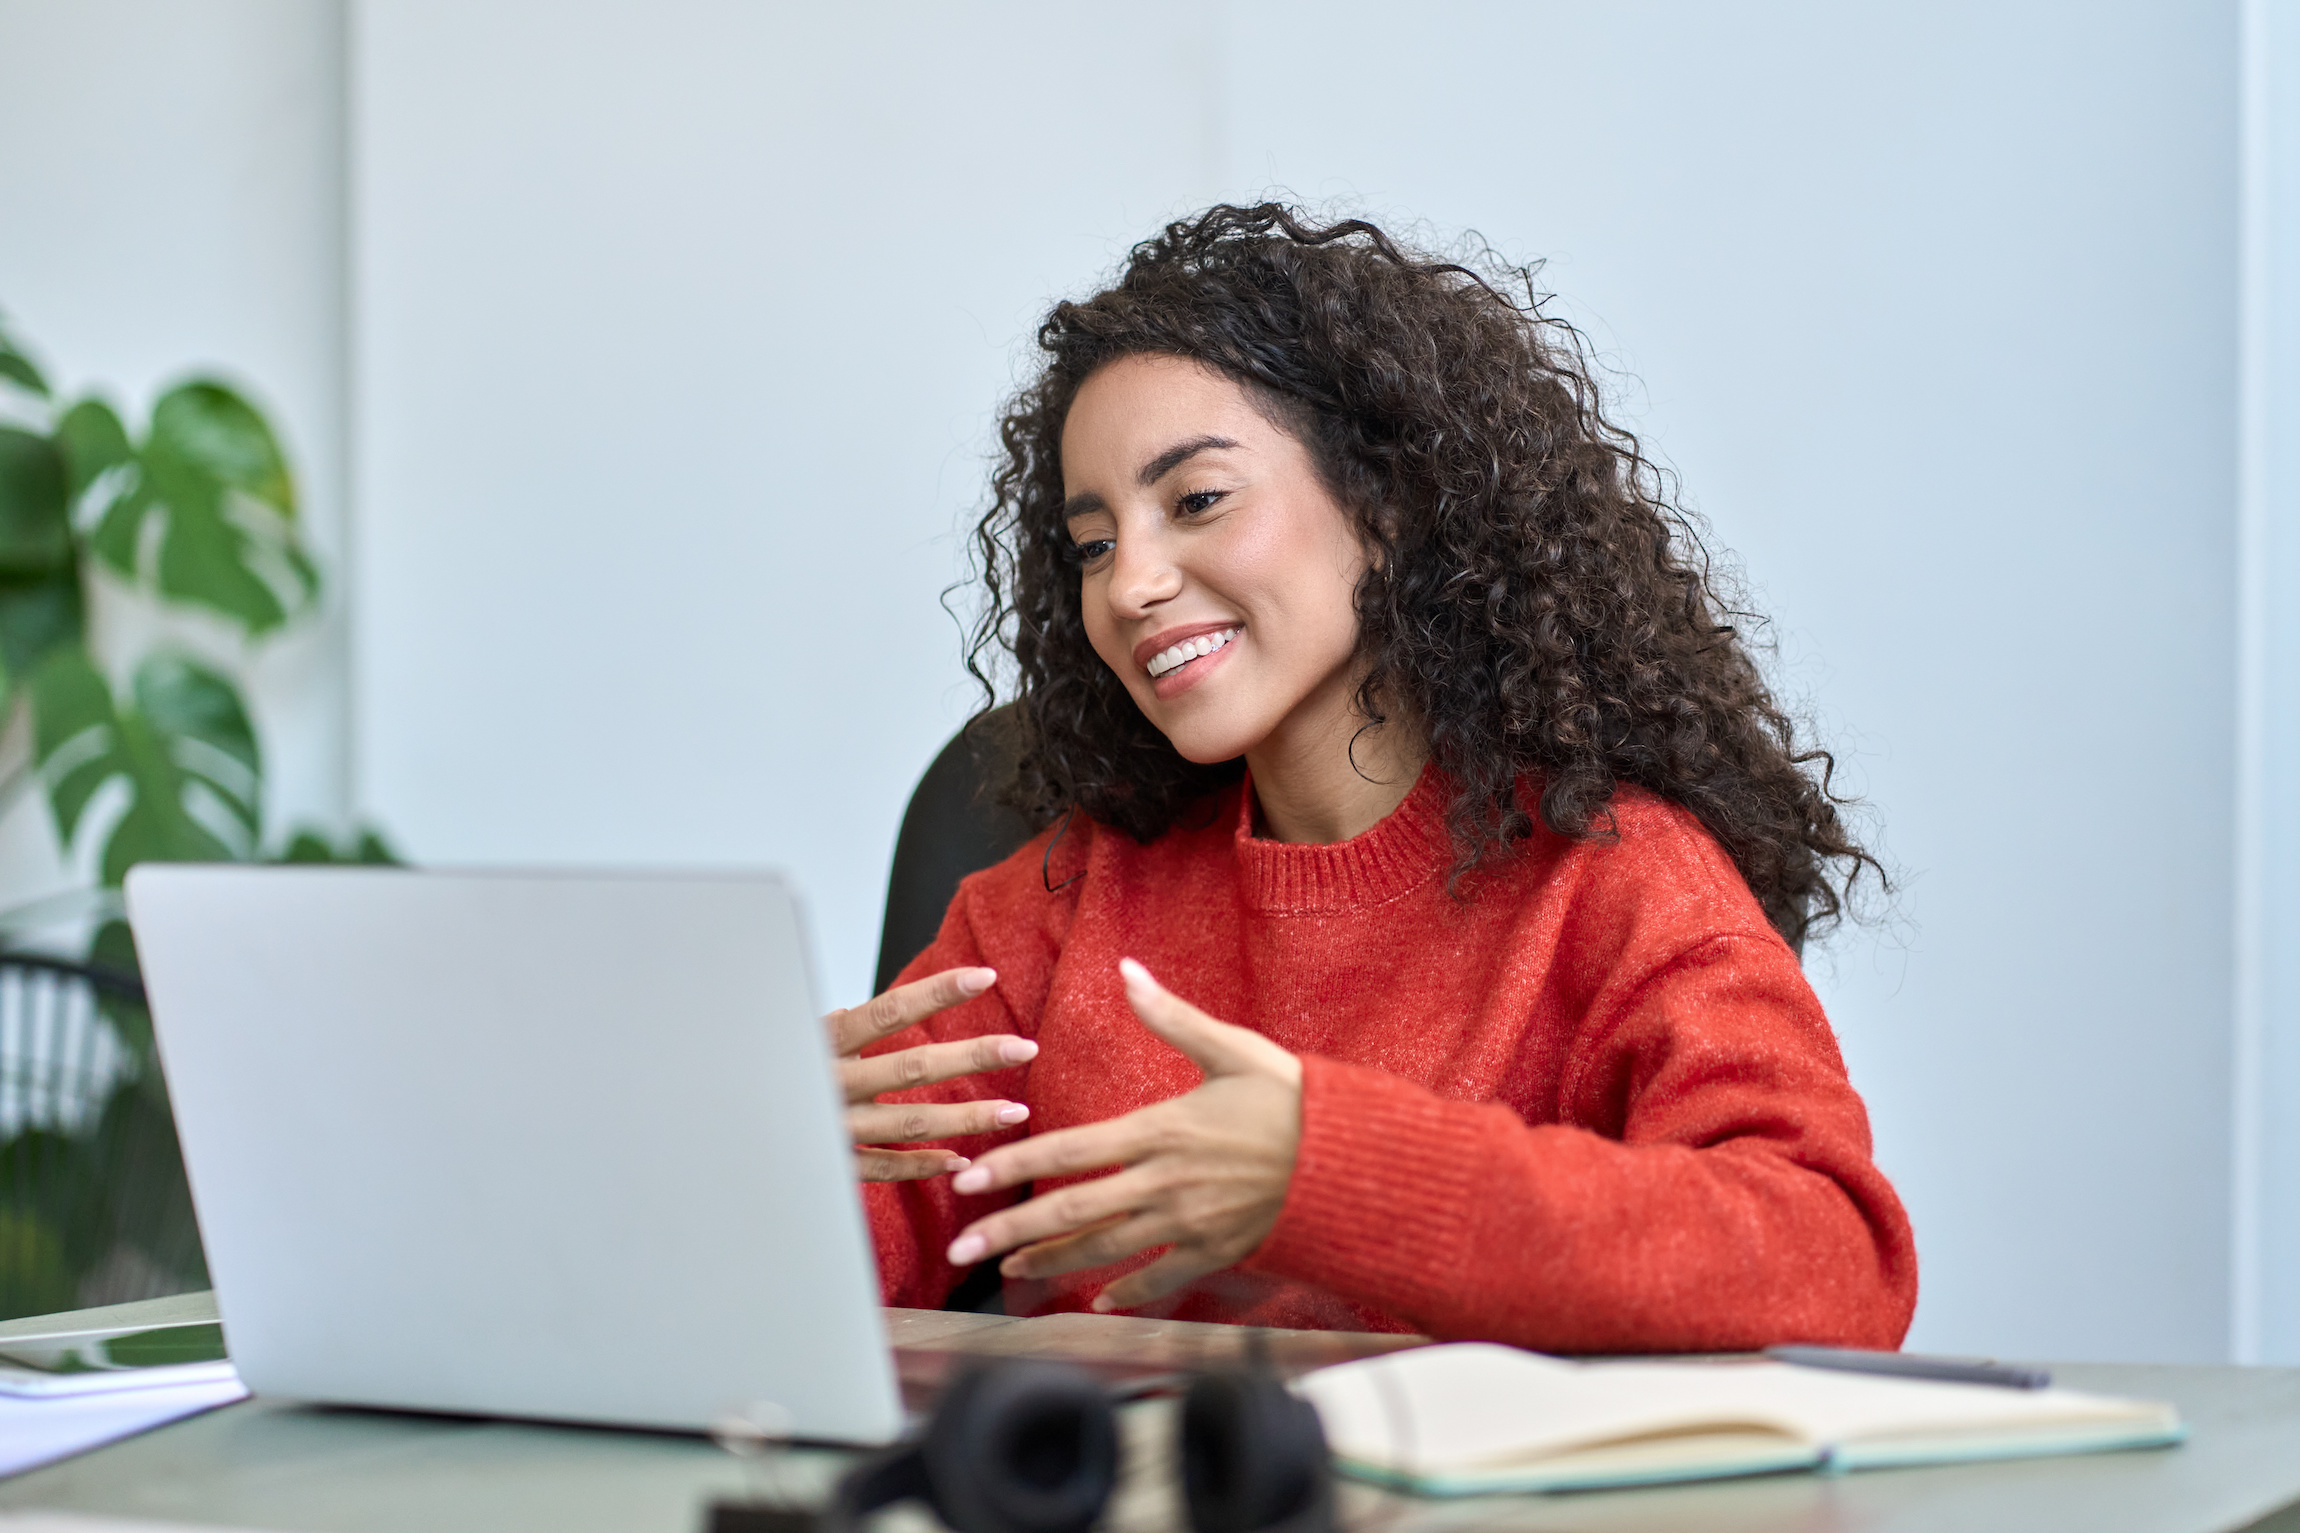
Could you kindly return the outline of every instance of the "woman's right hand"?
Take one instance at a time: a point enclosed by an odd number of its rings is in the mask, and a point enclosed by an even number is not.
[[[995,970],[961,967],[893,988],[860,1007],[837,1010],[824,1019],[838,1059],[860,1180],[895,1181],[923,1178],[964,1169],[970,1161],[947,1150],[899,1150],[880,1147],[892,1143],[913,1143],[995,1132],[1025,1121],[1029,1112],[1025,1104],[995,1099],[946,1104],[880,1104],[879,1095],[1021,1064],[1035,1057],[1038,1045],[1018,1036],[1002,1034],[917,1046],[863,1059],[863,1048],[942,1010],[982,994],[996,979]]]

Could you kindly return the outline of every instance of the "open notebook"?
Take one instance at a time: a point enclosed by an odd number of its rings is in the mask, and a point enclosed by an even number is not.
[[[1317,1407],[1340,1468],[1355,1476],[1435,1495],[1586,1489],[1808,1469],[1834,1471],[2171,1445],[2185,1432],[2172,1406],[2054,1389],[2027,1390],[1873,1377],[1760,1360],[1689,1363],[1570,1362],[1492,1344],[1465,1343],[1424,1348],[1320,1369],[1295,1385]]]

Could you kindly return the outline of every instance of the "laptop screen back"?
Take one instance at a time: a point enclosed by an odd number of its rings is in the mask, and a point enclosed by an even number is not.
[[[793,892],[776,876],[596,876],[144,865],[129,876],[127,896],[230,1353],[255,1392],[320,1401],[692,1429],[770,1406],[803,1438],[888,1441],[902,1425],[872,1262]]]

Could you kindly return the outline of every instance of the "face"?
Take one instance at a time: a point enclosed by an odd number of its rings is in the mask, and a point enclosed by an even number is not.
[[[1079,390],[1066,421],[1061,450],[1068,530],[1079,555],[1083,620],[1096,653],[1123,681],[1143,712],[1189,761],[1211,763],[1350,731],[1357,623],[1353,594],[1369,560],[1348,515],[1323,485],[1303,444],[1268,418],[1240,385],[1197,363],[1169,357],[1131,356],[1103,365]]]

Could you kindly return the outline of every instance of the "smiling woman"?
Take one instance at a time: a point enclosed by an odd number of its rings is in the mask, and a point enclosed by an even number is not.
[[[1137,248],[1115,288],[1056,308],[1039,333],[1045,370],[1006,413],[995,503],[980,531],[989,604],[974,655],[1011,654],[1024,741],[1007,797],[1046,827],[1019,854],[964,882],[936,941],[884,997],[832,1018],[889,1303],[938,1304],[967,1264],[1001,1255],[1009,1309],[1136,1308],[1193,1319],[1432,1332],[1572,1351],[1743,1348],[1790,1340],[1897,1345],[1915,1302],[1915,1253],[1902,1207],[1870,1158],[1866,1116],[1789,944],[1837,914],[1848,877],[1873,864],[1840,824],[1821,753],[1800,747],[1702,573],[1706,562],[1630,438],[1605,423],[1573,332],[1511,297],[1527,274],[1419,257],[1361,221],[1322,226],[1271,206],[1214,209]]]

